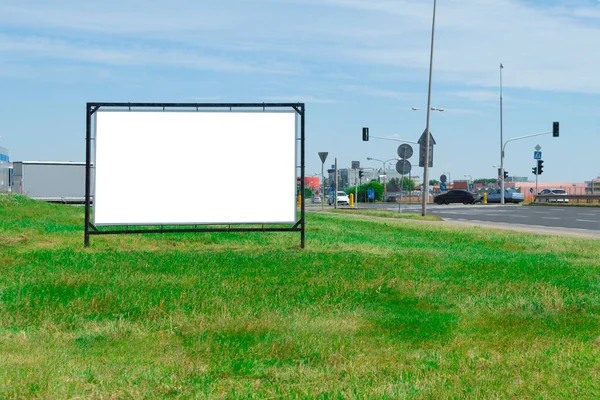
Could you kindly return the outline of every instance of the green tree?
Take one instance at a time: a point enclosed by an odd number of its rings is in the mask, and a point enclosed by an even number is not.
[[[415,183],[413,180],[404,178],[401,185],[403,190],[408,191],[413,191],[415,187]]]
[[[304,198],[307,199],[312,197],[314,193],[313,190],[306,186],[305,185],[304,192]],[[298,196],[300,193],[300,186],[297,186],[297,190],[296,192]]]
[[[387,188],[388,192],[396,192],[400,190],[401,182],[402,181],[398,178],[391,178],[387,184]]]
[[[375,201],[381,201],[383,198],[384,186],[375,180],[374,180],[369,183],[358,186],[358,201],[363,203],[368,201],[368,193],[369,189],[374,189]],[[356,187],[351,187],[346,190],[347,193],[356,193]]]
[[[498,180],[495,178],[484,178],[482,179],[477,179],[472,182],[477,183],[484,184],[491,183],[497,183]]]

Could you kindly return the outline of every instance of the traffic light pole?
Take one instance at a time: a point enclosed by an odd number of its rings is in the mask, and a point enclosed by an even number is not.
[[[536,166],[536,189],[535,193],[537,197],[538,192],[539,194],[538,187],[538,182],[539,172]]]
[[[528,135],[512,138],[508,140],[503,144],[501,152],[501,178],[502,176],[501,185],[501,192],[500,196],[501,204],[505,204],[504,190],[505,190],[504,166],[505,149],[507,144],[512,141],[533,137],[548,134],[553,134],[556,136],[558,133],[556,128],[556,130],[544,132]]]
[[[357,178],[360,172],[358,171],[360,170],[355,170],[355,188],[354,207],[357,208],[358,208],[358,180]]]
[[[414,141],[406,139],[396,138],[388,137],[384,137],[369,135],[369,138],[374,138],[378,139],[394,141],[401,142],[411,143],[416,144],[420,144],[416,141]]]

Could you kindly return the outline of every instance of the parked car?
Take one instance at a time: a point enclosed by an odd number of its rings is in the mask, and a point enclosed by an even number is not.
[[[337,204],[340,205],[349,205],[349,197],[347,193],[343,191],[337,191]],[[333,195],[330,195],[328,201],[328,205],[332,205],[334,201]]]
[[[321,197],[318,195],[316,195],[312,197],[311,201],[313,204],[317,203],[321,203]]]
[[[434,197],[434,203],[439,204],[459,203],[468,204],[473,204],[478,201],[480,196],[467,190],[461,189],[454,189],[445,193],[438,195]]]
[[[401,197],[407,197],[409,196],[409,192],[407,191],[401,191],[403,192],[398,192],[391,194],[386,195],[385,198],[385,202],[400,202]]]
[[[505,188],[504,197],[505,203],[519,203],[524,201],[524,195],[512,188]],[[501,203],[501,188],[497,188],[492,191],[487,193],[487,203]]]
[[[551,202],[559,202],[568,203],[569,199],[568,198],[568,194],[565,190],[556,188],[548,188],[543,190],[537,195],[543,195],[564,196],[564,198],[552,198],[540,199],[536,199],[536,201]]]

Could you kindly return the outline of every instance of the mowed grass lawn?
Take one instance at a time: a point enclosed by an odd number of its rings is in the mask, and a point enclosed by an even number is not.
[[[7,195],[0,198],[0,398],[427,398],[600,398],[600,241],[544,236],[478,228],[460,229],[422,222],[314,212],[307,214],[306,249],[299,249],[298,233],[228,233],[92,236],[91,248],[83,249],[83,208],[42,203]]]

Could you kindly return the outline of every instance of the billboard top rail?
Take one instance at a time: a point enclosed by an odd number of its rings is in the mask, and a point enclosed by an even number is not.
[[[87,107],[137,107],[176,108],[201,108],[199,107],[208,108],[269,108],[304,107],[305,103],[139,103],[117,102],[88,102]]]

